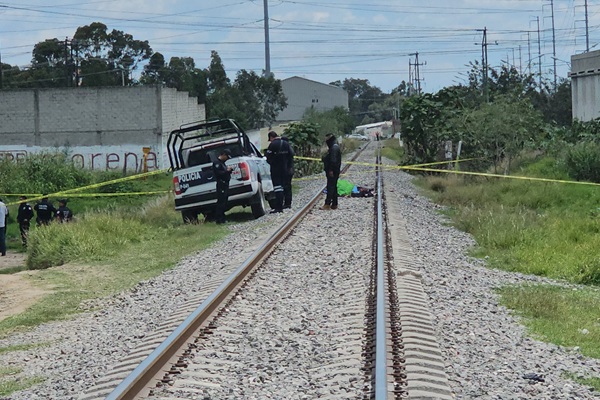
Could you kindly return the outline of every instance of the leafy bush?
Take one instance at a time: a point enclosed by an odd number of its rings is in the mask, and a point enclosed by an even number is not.
[[[5,193],[49,193],[71,188],[90,184],[93,180],[93,174],[91,171],[78,168],[71,163],[66,152],[57,152],[55,153],[42,153],[30,155],[24,160],[17,163],[12,161],[6,160],[0,163],[0,192]]]
[[[600,183],[600,144],[591,142],[582,142],[575,145],[568,150],[565,155],[565,165],[570,176],[577,180],[590,181]]]
[[[97,190],[98,192],[103,193],[129,193],[135,191],[135,183],[130,180],[128,181],[124,181],[113,184],[101,186]],[[100,183],[118,179],[123,177],[121,173],[117,172],[109,171],[103,171],[96,174],[96,183]]]

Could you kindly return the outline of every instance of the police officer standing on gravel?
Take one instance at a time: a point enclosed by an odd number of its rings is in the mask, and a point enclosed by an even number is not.
[[[287,180],[289,173],[289,167],[293,161],[293,155],[289,143],[281,139],[274,130],[268,133],[268,138],[270,142],[266,154],[267,161],[270,165],[271,179],[274,187],[275,197],[275,203],[271,213],[279,213],[283,211],[284,205],[284,186]],[[290,208],[291,206],[291,198],[290,200]]]
[[[289,145],[290,155],[288,159],[288,166],[287,171],[283,185],[284,198],[283,209],[287,209],[291,208],[292,200],[292,181],[294,173],[294,158],[295,154],[292,146],[289,142],[288,138],[284,136],[280,138]]]
[[[48,225],[54,218],[56,213],[56,209],[48,200],[47,194],[44,194],[42,200],[34,206],[34,210],[36,211],[37,215],[36,222],[38,226],[44,225]]]
[[[27,240],[28,234],[30,227],[31,221],[34,216],[34,212],[32,206],[26,201],[28,197],[24,196],[20,196],[20,202],[18,210],[17,219],[19,226],[22,243],[23,247],[27,247]]]
[[[6,256],[6,236],[7,220],[9,213],[8,209],[4,202],[0,199],[0,256]]]
[[[226,222],[225,217],[225,212],[228,198],[229,184],[231,177],[231,171],[234,169],[230,166],[226,166],[225,162],[232,157],[231,153],[229,149],[224,149],[218,157],[213,163],[212,167],[216,182],[217,202],[215,212],[215,220],[217,224],[223,224]]]
[[[324,166],[324,170],[327,180],[327,184],[326,188],[327,192],[325,203],[321,208],[323,210],[334,210],[338,208],[338,201],[337,182],[339,178],[341,166],[341,150],[338,144],[337,144],[335,136],[331,134],[326,134],[325,141],[328,147],[328,151],[322,158]]]

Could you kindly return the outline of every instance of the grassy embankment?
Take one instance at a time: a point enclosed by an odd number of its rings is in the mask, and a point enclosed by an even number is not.
[[[32,227],[27,251],[26,268],[34,271],[28,277],[33,283],[45,289],[51,288],[51,293],[23,313],[0,321],[0,335],[5,335],[13,331],[37,325],[44,322],[66,318],[78,312],[78,307],[82,300],[104,296],[129,288],[142,280],[151,278],[172,267],[183,257],[206,247],[226,234],[226,229],[212,224],[184,225],[179,213],[174,212],[172,195],[134,196],[74,198],[69,204],[77,219],[70,224],[52,224],[47,227]],[[170,177],[166,175],[131,184],[131,191],[145,191],[168,190],[170,185]],[[9,249],[21,249],[15,222],[14,222],[9,230]],[[16,206],[10,211],[16,215]]]
[[[184,225],[180,214],[174,211],[172,194],[145,196],[91,197],[70,197],[69,206],[77,217],[74,222],[66,224],[54,224],[40,229],[32,225],[27,253],[26,266],[3,271],[3,273],[14,273],[27,268],[33,270],[24,276],[33,284],[49,292],[42,299],[22,313],[0,321],[0,338],[14,332],[29,329],[45,322],[69,318],[80,312],[80,304],[84,300],[106,296],[130,288],[142,280],[149,279],[174,266],[183,257],[205,248],[227,234],[226,228],[212,224]],[[41,378],[22,379],[18,369],[0,369],[0,395],[23,389],[40,382]],[[125,187],[116,188],[121,192],[170,190],[171,178],[166,173],[160,176],[132,182]],[[16,206],[11,206],[8,234],[9,252],[22,251],[16,221]],[[234,209],[230,211],[230,218],[234,220],[251,219],[251,214]],[[18,348],[0,348],[0,352],[20,350]]]
[[[501,303],[519,315],[533,337],[567,347],[578,347],[582,354],[600,359],[600,226],[600,186],[595,186],[508,179],[467,177],[453,174],[443,174],[435,177],[421,177],[415,181],[423,193],[437,203],[448,207],[447,212],[454,226],[473,235],[477,243],[471,254],[476,257],[487,257],[489,267],[552,278],[572,284],[563,286],[540,285],[512,286],[499,289]],[[540,159],[523,166],[512,175],[571,180],[551,159]],[[600,377],[570,377],[600,390]],[[398,159],[402,152],[390,145],[387,151],[397,154],[388,157]]]

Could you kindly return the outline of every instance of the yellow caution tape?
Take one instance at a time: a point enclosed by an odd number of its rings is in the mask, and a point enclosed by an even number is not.
[[[48,193],[46,196],[42,195],[37,195],[34,197],[26,199],[29,201],[34,201],[39,200],[45,197],[55,197],[62,196],[68,194],[72,196],[72,194],[77,192],[109,185],[122,182],[138,179],[166,172],[167,170],[162,169],[130,176],[103,182],[80,187],[57,192],[53,193]],[[16,202],[7,203],[6,205],[15,205],[21,203],[18,201]]]
[[[477,160],[480,160],[484,158],[481,157],[477,158],[472,158],[455,160],[451,160],[428,163],[420,164],[409,165],[408,167],[421,167],[433,165],[448,164],[453,164],[461,162]],[[398,166],[402,168],[407,166]]]
[[[445,170],[441,170],[428,168],[412,167],[403,167],[403,169],[418,171],[433,172],[453,174],[458,174],[476,176],[480,176],[498,178],[503,178],[523,180],[533,181],[537,181],[555,183],[576,184],[594,186],[600,186],[600,183],[589,182],[581,181],[572,181],[555,179],[543,178],[529,177],[509,175],[494,174],[490,173],[469,172],[465,171]]]
[[[125,192],[103,193],[77,193],[69,194],[69,197],[75,198],[94,197],[107,197],[130,196],[135,196],[150,195],[171,193],[173,190],[166,190],[162,191],[158,191],[138,192]]]
[[[418,167],[435,165],[454,164],[456,163],[482,159],[480,158],[468,158],[470,159],[452,160],[442,161],[429,163],[409,165],[410,166],[398,166],[386,164],[369,163],[352,161],[345,161],[344,164],[354,165],[367,166],[378,167],[382,167],[388,169],[403,169],[409,167]],[[297,159],[311,161],[317,161],[321,162],[322,160],[320,159],[308,157],[295,156],[294,158]]]

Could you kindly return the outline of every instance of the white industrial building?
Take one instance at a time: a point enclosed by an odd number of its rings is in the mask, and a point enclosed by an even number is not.
[[[600,117],[600,50],[580,54],[571,56],[571,71],[569,75],[571,79],[572,103],[572,111],[573,119],[577,119],[581,121],[589,121]]]
[[[297,121],[301,120],[306,111],[311,108],[321,112],[330,110],[336,107],[342,107],[347,110],[348,108],[348,94],[344,89],[340,87],[319,82],[296,76],[281,80],[283,93],[287,98],[288,105],[285,109],[281,111],[277,117],[276,122],[282,122]]]

